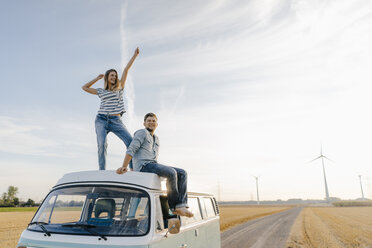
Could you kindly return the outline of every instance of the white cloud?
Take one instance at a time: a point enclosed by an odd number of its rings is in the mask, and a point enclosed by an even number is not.
[[[338,61],[339,51],[343,54],[356,48],[344,44],[347,40],[354,41],[358,38],[353,35],[348,35],[355,31],[354,26],[370,12],[370,8],[361,7],[362,11],[346,12],[353,4],[347,1],[337,4],[333,2],[326,4],[315,4],[308,8],[305,1],[294,1],[292,9],[280,4],[280,1],[270,1],[268,5],[259,1],[254,1],[250,4],[240,2],[231,9],[213,8],[212,18],[203,15],[207,20],[197,21],[193,30],[203,37],[203,26],[215,21],[220,21],[224,15],[230,16],[231,22],[223,22],[211,35],[214,39],[201,39],[197,41],[182,42],[172,45],[173,39],[163,41],[162,46],[170,45],[170,49],[159,47],[162,52],[149,55],[144,54],[143,63],[148,64],[145,68],[151,71],[150,75],[158,77],[182,77],[182,75],[199,74],[212,74],[216,72],[227,72],[239,69],[238,73],[242,74],[246,68],[264,66],[263,72],[270,73],[273,69],[277,71],[294,72],[312,69],[304,66],[316,67],[318,72],[327,62],[329,53]],[[267,19],[274,13],[270,9],[275,9],[275,12],[284,12],[276,22],[265,25],[258,25],[255,20],[251,20],[252,16],[243,11],[248,10],[253,13],[259,13],[263,10]],[[142,25],[127,36],[136,35],[142,31],[149,37],[155,37],[144,27],[155,28],[152,32],[162,37],[166,36],[169,32],[149,23]],[[172,25],[178,22],[187,23],[188,17],[181,15],[175,15],[171,21],[166,21]],[[187,37],[187,30],[180,28],[172,28],[182,37]],[[235,31],[219,37],[219,32],[224,29]],[[257,20],[262,20],[262,15],[258,14]],[[234,27],[235,23],[239,23],[239,28]],[[316,19],[308,19],[314,15]],[[365,43],[364,48],[369,45]],[[250,27],[257,27],[255,30]],[[151,40],[145,43],[150,44]],[[133,40],[137,40],[134,36]]]
[[[76,123],[76,120],[67,121],[55,120],[46,120],[42,118],[19,118],[3,116],[0,116],[0,141],[0,151],[8,153],[12,153],[36,156],[59,157],[77,157],[81,151],[92,146],[86,139],[88,136],[88,127],[83,124]]]
[[[40,138],[32,132],[38,131],[42,131],[44,128],[40,126],[31,125],[22,123],[22,121],[2,116],[0,118],[0,139],[1,141],[0,146],[0,150],[6,152],[28,154],[53,155],[47,152],[46,148],[50,146],[56,145],[56,142],[49,139]]]

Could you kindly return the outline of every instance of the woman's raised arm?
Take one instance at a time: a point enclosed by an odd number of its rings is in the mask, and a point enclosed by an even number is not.
[[[124,69],[122,76],[119,83],[120,83],[120,88],[124,88],[128,72],[134,61],[138,55],[139,53],[139,48],[137,47],[132,57]]]
[[[99,80],[103,78],[104,76],[105,75],[101,74],[94,79],[83,85],[82,88],[83,90],[91,94],[93,94],[97,95],[97,90],[89,87],[91,87],[91,86]]]

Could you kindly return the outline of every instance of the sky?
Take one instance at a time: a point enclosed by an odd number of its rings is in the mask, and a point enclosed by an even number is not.
[[[156,113],[159,119],[157,134],[161,141],[159,161],[164,164],[184,168],[188,173],[188,191],[212,192],[221,201],[256,200],[256,184],[254,176],[259,176],[260,200],[315,199],[324,199],[325,195],[321,160],[308,163],[319,156],[322,145],[323,154],[333,161],[325,160],[325,168],[330,196],[345,199],[361,198],[361,191],[358,175],[362,175],[362,184],[365,197],[372,198],[372,158],[369,153],[372,146],[371,86],[372,48],[372,3],[368,0],[248,0],[169,1],[69,0],[14,0],[3,1],[0,11],[0,85],[0,193],[5,192],[10,185],[18,187],[20,199],[41,201],[61,176],[72,171],[98,170],[97,148],[94,121],[100,102],[97,96],[88,94],[81,89],[82,85],[114,67],[120,74],[137,46],[141,51],[130,70],[125,88],[125,102],[127,111],[122,118],[131,133],[143,127],[143,116],[150,111]],[[121,166],[127,148],[113,133],[108,135],[107,169],[113,170]],[[104,87],[102,79],[92,87]]]

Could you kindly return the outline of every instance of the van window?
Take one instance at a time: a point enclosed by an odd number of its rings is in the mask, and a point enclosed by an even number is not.
[[[208,218],[216,216],[216,214],[213,202],[211,198],[207,198],[205,197],[203,198],[202,198],[204,203],[205,209],[205,214],[206,216],[204,217]]]
[[[220,214],[218,204],[216,198],[213,197],[213,199],[215,210],[218,216]]]
[[[191,211],[194,215],[194,216],[190,218],[182,216],[181,219],[182,224],[183,226],[200,221],[201,219],[202,221],[202,216],[200,211],[199,202],[198,198],[194,197],[189,197],[188,200],[189,211]]]
[[[84,203],[85,197],[81,196],[72,196],[60,195],[57,200],[54,207],[50,222],[54,223],[63,222],[75,222],[79,220],[80,218],[82,208]]]
[[[164,222],[163,217],[161,204],[159,196],[158,195],[155,199],[155,203],[156,219],[156,226],[155,228],[156,232],[161,232],[164,228]]]
[[[45,222],[44,227],[51,233],[72,234],[93,235],[91,231],[102,235],[113,236],[142,236],[149,232],[150,224],[150,202],[149,195],[144,191],[131,188],[99,185],[99,186],[73,186],[53,190],[47,197],[40,207],[32,221],[33,222]],[[42,232],[40,225],[30,225],[28,229]]]
[[[39,214],[39,219],[44,221],[45,222],[50,221],[51,214],[52,210],[52,205],[53,207],[57,198],[55,197],[57,196],[52,196],[48,198],[48,200],[43,202],[44,207],[43,211]]]

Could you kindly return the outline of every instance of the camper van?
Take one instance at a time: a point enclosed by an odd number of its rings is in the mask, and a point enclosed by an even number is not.
[[[220,248],[220,235],[219,212],[216,200],[212,195],[203,193],[188,193],[188,200],[189,210],[195,215],[191,218],[175,216],[169,209],[166,193],[161,186],[161,178],[152,173],[134,172],[128,172],[121,176],[112,171],[85,171],[65,174],[57,183],[43,201],[27,228],[22,234],[17,245],[18,248],[144,248]]]

